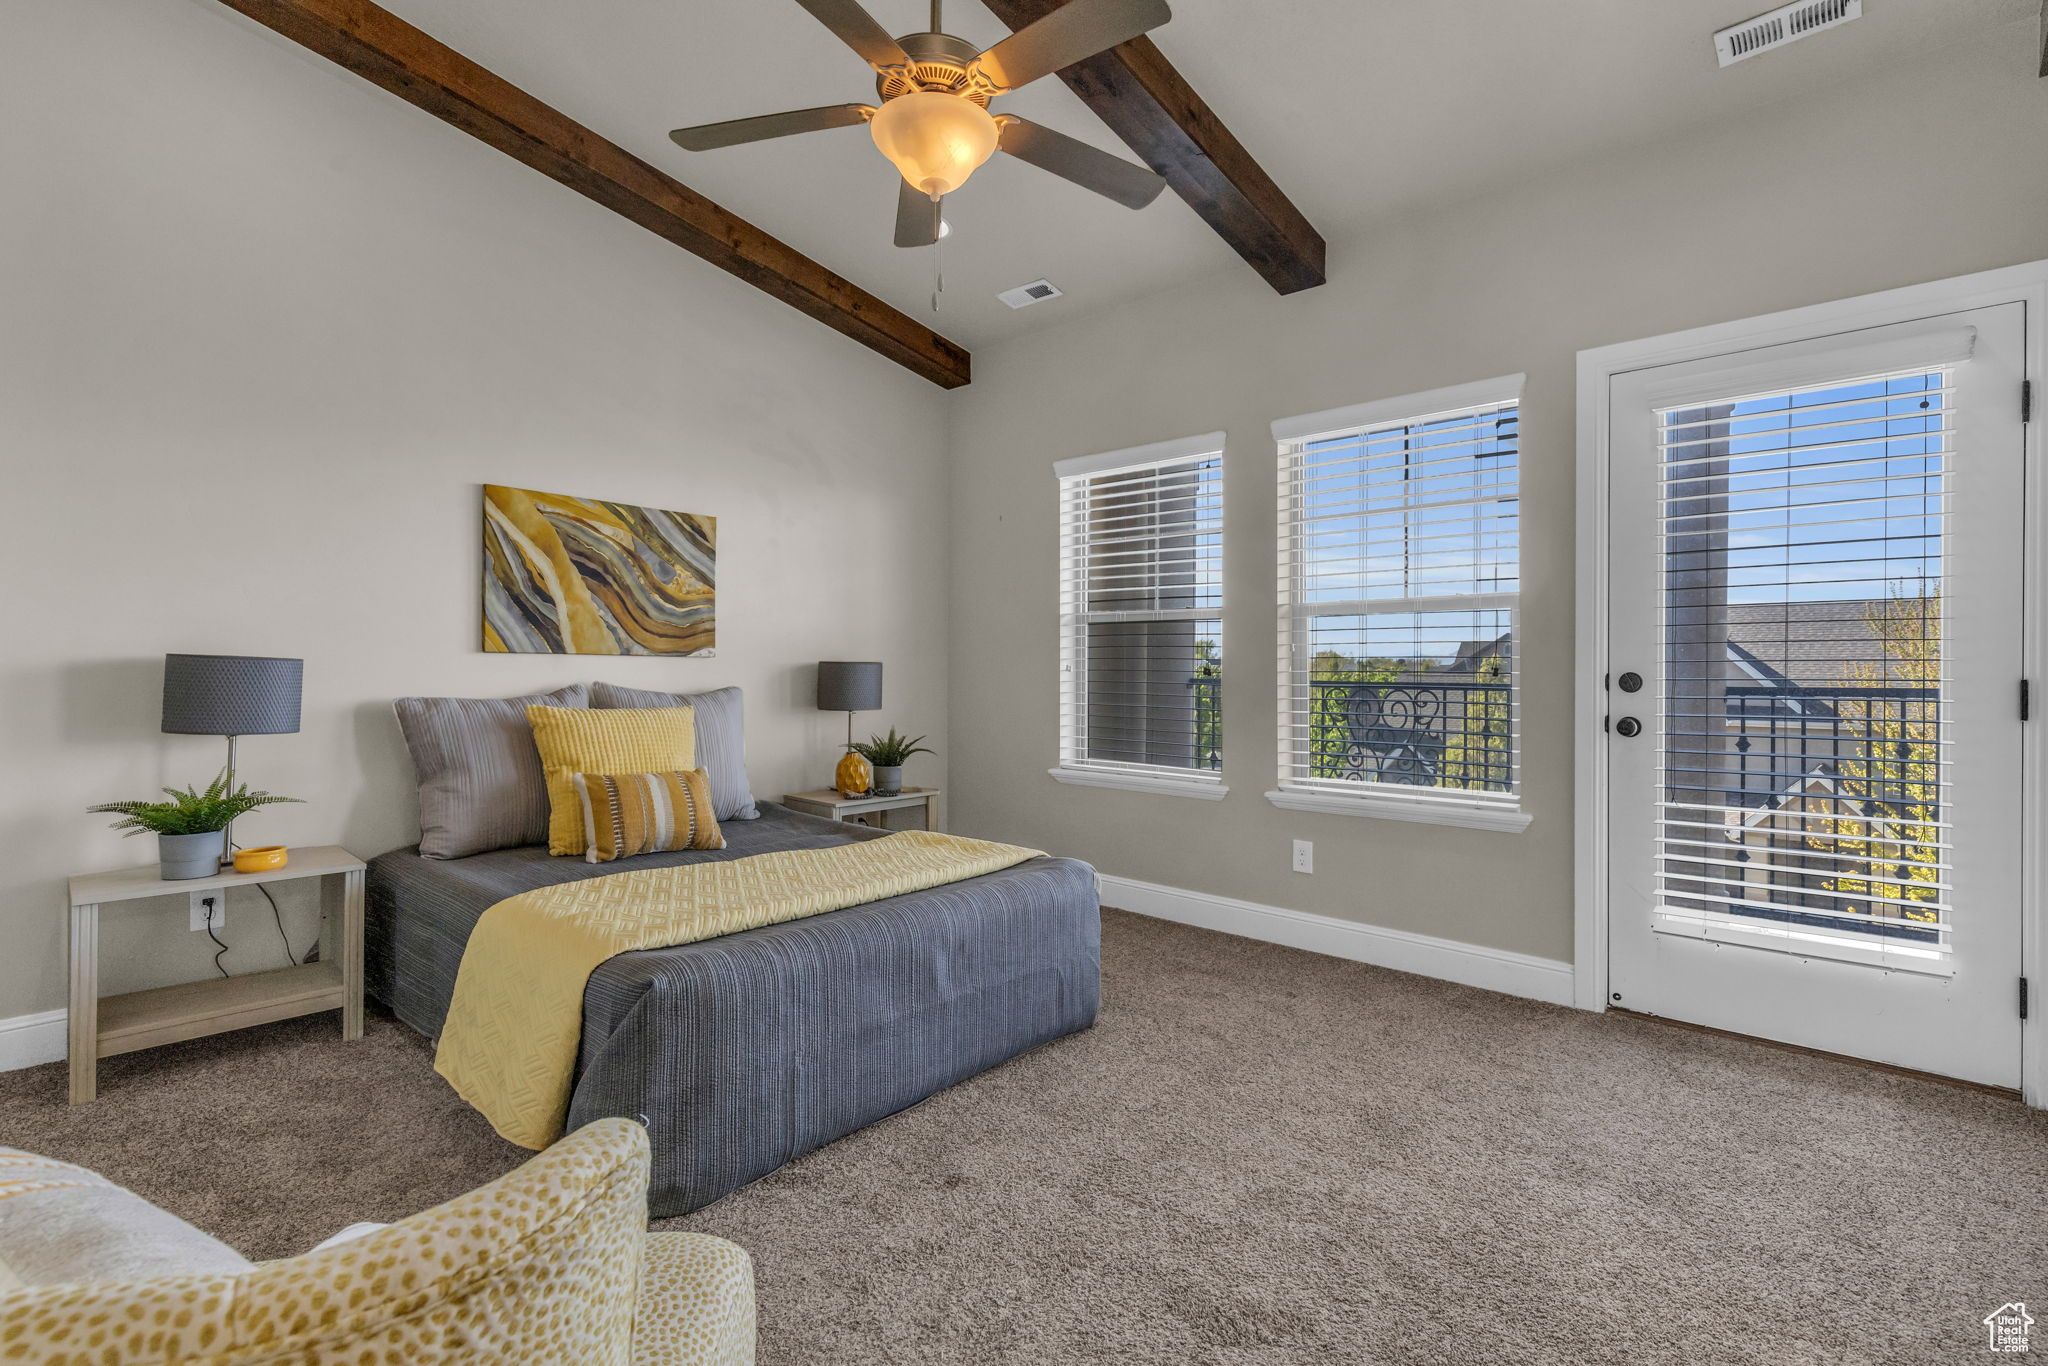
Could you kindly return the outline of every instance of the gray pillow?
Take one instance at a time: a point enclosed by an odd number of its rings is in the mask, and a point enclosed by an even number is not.
[[[550,693],[502,699],[402,698],[393,702],[416,770],[419,794],[422,856],[448,860],[499,849],[547,843],[549,803],[542,767],[525,708],[532,704],[580,708],[589,706],[589,692],[584,684],[573,684]]]
[[[24,1287],[146,1279],[160,1276],[233,1274],[250,1269],[251,1264],[229,1247],[182,1220],[88,1170],[18,1150],[0,1149],[0,1183],[16,1191],[0,1202],[0,1262]]]
[[[592,685],[590,706],[602,709],[638,709],[686,706],[693,708],[697,766],[707,771],[715,813],[719,820],[753,820],[760,814],[751,790],[745,763],[741,688],[730,687],[703,693],[684,695],[627,688],[600,682]]]

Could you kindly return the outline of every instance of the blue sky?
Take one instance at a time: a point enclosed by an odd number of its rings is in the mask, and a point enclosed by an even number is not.
[[[1676,591],[1678,576],[1708,563],[1707,557],[1684,554],[1686,538],[1710,533],[1732,603],[1861,600],[1922,592],[1938,586],[1942,570],[1941,515],[1945,491],[1948,402],[1942,375],[1924,373],[1747,400],[1734,405],[1725,425],[1726,447],[1700,444],[1724,429],[1699,425],[1700,409],[1666,413],[1667,570]],[[1725,493],[1726,515],[1687,516],[1686,495]],[[1710,468],[1707,458],[1726,450],[1726,472]]]

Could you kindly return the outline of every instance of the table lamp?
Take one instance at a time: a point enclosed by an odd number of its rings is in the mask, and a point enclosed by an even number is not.
[[[822,711],[845,711],[847,715],[847,747],[835,774],[835,786],[845,797],[866,794],[872,783],[872,767],[853,749],[853,715],[855,711],[880,709],[882,702],[882,663],[867,661],[821,661],[818,666],[817,708]]]
[[[229,748],[225,773],[228,790],[234,790],[237,740],[243,735],[297,733],[300,728],[303,660],[291,658],[166,654],[161,732],[224,736]],[[223,832],[222,866],[233,866],[232,823]]]

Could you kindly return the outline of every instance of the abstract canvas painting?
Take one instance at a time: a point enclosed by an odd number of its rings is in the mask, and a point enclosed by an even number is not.
[[[486,652],[629,655],[709,655],[715,648],[716,518],[487,484],[483,504],[483,648]]]

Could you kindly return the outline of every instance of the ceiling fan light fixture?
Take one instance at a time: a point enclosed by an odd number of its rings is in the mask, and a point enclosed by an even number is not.
[[[871,132],[878,149],[895,165],[910,185],[935,199],[956,190],[997,151],[1001,130],[997,119],[973,101],[957,94],[927,90],[902,95],[886,101],[871,119]]]

